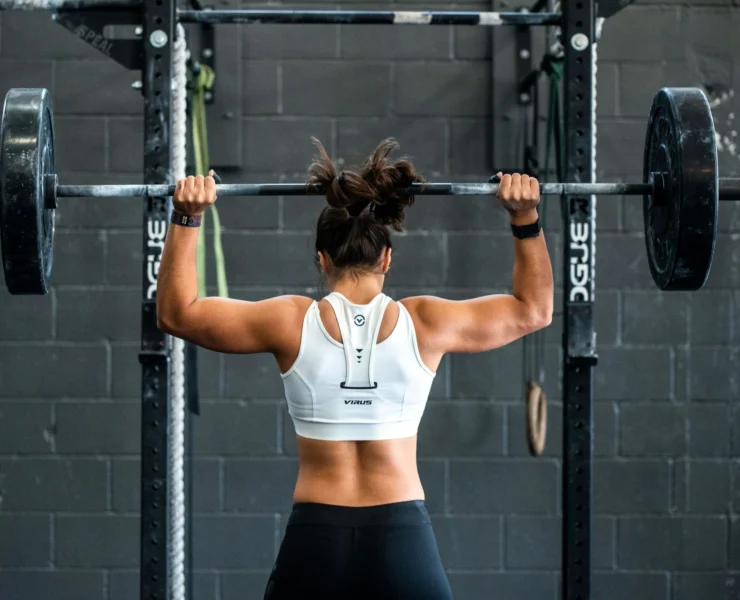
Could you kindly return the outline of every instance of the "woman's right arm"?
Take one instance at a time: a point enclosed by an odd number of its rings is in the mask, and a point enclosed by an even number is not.
[[[157,287],[157,322],[160,330],[216,352],[249,354],[267,352],[290,355],[300,344],[300,325],[311,299],[294,296],[282,296],[255,302],[250,302],[218,297],[199,298],[196,265],[197,228],[172,224],[168,230],[159,269]],[[174,208],[182,215],[193,217],[201,215],[216,199],[216,187],[213,177],[188,177],[178,182],[173,199]]]
[[[525,239],[513,238],[515,256],[512,279],[512,293],[508,295],[490,295],[463,301],[454,301],[428,296],[409,298],[403,301],[414,321],[422,354],[427,354],[431,362],[437,357],[450,352],[468,353],[492,350],[549,325],[552,320],[554,288],[552,268],[543,232],[537,236]],[[510,213],[512,225],[527,225],[537,221],[537,205],[539,201],[539,187],[537,181],[526,176],[502,176],[498,199]]]

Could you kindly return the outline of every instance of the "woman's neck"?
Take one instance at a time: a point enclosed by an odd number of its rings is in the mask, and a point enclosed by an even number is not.
[[[373,300],[378,294],[382,293],[385,276],[381,274],[369,274],[354,277],[352,276],[346,276],[336,280],[332,280],[328,281],[328,286],[331,292],[337,292],[343,295],[351,302],[358,304],[366,304]]]

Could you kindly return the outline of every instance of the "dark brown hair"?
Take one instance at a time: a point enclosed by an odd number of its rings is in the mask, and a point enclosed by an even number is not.
[[[316,234],[316,252],[327,252],[335,271],[368,272],[376,267],[385,248],[391,248],[389,227],[402,232],[406,208],[414,203],[414,196],[395,192],[397,188],[405,188],[416,182],[424,181],[407,159],[390,160],[389,155],[399,145],[392,137],[381,142],[359,171],[342,170],[339,174],[322,144],[317,139],[311,138],[320,155],[310,167],[307,185],[315,186],[325,194],[328,205],[322,211],[318,220]]]

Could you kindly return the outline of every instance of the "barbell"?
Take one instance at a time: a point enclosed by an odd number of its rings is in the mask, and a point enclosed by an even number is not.
[[[695,290],[702,287],[710,271],[717,234],[718,204],[720,200],[740,200],[740,179],[719,179],[714,125],[709,104],[703,91],[693,88],[664,88],[655,96],[650,113],[644,151],[642,183],[546,183],[541,186],[542,195],[642,195],[646,246],[652,277],[659,288],[665,290]],[[0,127],[0,235],[6,284],[11,294],[46,294],[49,290],[53,260],[54,218],[60,197],[161,197],[173,195],[175,185],[60,185],[54,170],[54,121],[50,93],[45,89],[10,89],[6,95]],[[223,184],[217,186],[218,196],[321,195],[322,189],[302,183],[261,183],[257,184]],[[495,194],[499,186],[489,183],[425,183],[413,185],[398,191],[418,195],[470,195]]]

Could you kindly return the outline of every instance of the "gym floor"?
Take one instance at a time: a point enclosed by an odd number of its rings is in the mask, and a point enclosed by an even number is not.
[[[644,253],[641,198],[603,198],[598,201],[595,310],[599,360],[595,370],[593,600],[731,600],[740,596],[740,205],[723,203],[713,271],[703,291],[665,294],[654,288]],[[0,599],[35,600],[57,596],[85,600],[128,600],[138,597],[140,401],[141,206],[136,200],[68,199],[58,219],[53,292],[47,297],[12,297],[0,286]],[[519,165],[513,29],[497,28],[297,26],[228,26],[217,28],[217,83],[209,128],[211,160],[226,181],[300,180],[312,155],[311,134],[324,141],[332,154],[350,164],[392,134],[430,180],[486,181],[493,165]],[[530,458],[525,441],[521,343],[485,354],[444,359],[419,434],[419,464],[442,555],[457,600],[553,600],[558,597],[560,562],[560,322],[557,317],[547,332],[546,391],[551,404],[545,456]],[[260,600],[286,522],[297,465],[292,425],[283,406],[281,382],[272,358],[231,356],[199,351],[201,414],[192,421],[194,600]],[[609,180],[641,179],[645,124],[653,94],[661,86],[703,86],[713,99],[722,177],[739,177],[740,7],[716,2],[638,2],[606,22],[598,50],[598,177]],[[139,73],[123,69],[52,22],[46,12],[0,14],[0,95],[12,87],[46,87],[52,92],[56,114],[56,158],[60,179],[76,183],[140,183],[142,170],[142,98],[132,86]],[[503,212],[489,198],[429,198],[409,209],[408,235],[397,236],[389,290],[394,297],[423,293],[459,298],[508,289],[512,247]],[[251,300],[283,293],[321,294],[310,248],[320,198],[263,198],[219,200],[230,295]],[[562,230],[557,199],[551,199],[547,228],[558,288],[562,286]],[[514,10],[532,2],[496,1],[495,10]],[[465,2],[456,9],[490,10],[490,3]],[[404,3],[400,8],[423,10],[427,5]],[[541,55],[542,33],[532,34]]]

